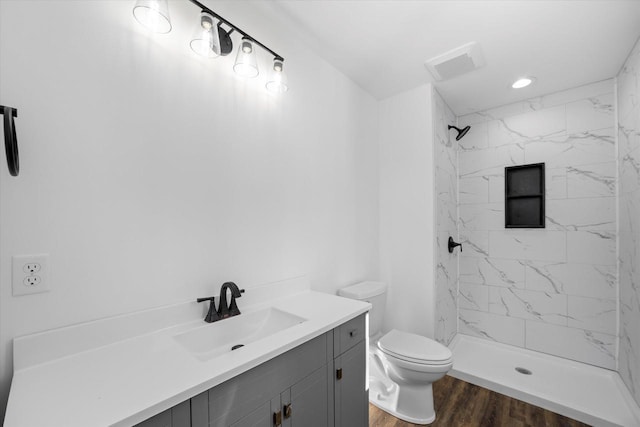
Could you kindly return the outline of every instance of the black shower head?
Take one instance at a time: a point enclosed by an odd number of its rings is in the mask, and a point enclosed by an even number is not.
[[[464,137],[470,129],[470,126],[466,126],[465,128],[461,129],[455,126],[449,125],[448,127],[449,131],[451,129],[455,129],[458,133],[458,135],[456,137],[456,141],[458,141]]]

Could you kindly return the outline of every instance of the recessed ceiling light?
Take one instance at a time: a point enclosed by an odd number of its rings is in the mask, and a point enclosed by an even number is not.
[[[533,80],[534,79],[525,77],[526,78],[521,78],[516,81],[512,84],[512,88],[517,89],[523,88],[530,85],[533,81]]]

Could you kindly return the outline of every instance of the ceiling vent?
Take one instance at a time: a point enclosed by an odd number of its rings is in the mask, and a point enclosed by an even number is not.
[[[479,44],[476,42],[471,42],[426,61],[425,65],[434,77],[436,81],[447,80],[475,70],[481,67],[485,64]]]

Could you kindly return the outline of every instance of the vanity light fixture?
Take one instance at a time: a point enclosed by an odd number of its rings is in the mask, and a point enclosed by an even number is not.
[[[516,89],[520,89],[528,86],[533,82],[533,78],[525,77],[524,77],[517,80],[512,84],[512,88]]]
[[[208,58],[213,58],[230,54],[234,48],[230,35],[235,31],[242,35],[242,39],[233,69],[236,73],[244,77],[256,77],[259,73],[256,55],[255,47],[259,46],[274,57],[274,65],[266,86],[269,91],[279,93],[287,91],[287,80],[283,70],[283,57],[263,44],[204,5],[197,0],[187,0],[201,9],[200,20],[196,34],[190,43],[190,47],[195,53]],[[141,24],[153,31],[159,33],[167,33],[171,31],[171,25],[167,0],[136,0],[133,12],[135,19]],[[230,28],[224,29],[223,25]]]

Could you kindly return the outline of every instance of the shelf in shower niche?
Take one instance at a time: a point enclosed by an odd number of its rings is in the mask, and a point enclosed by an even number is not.
[[[505,167],[505,228],[545,228],[545,188],[544,163],[533,164],[509,167]]]

